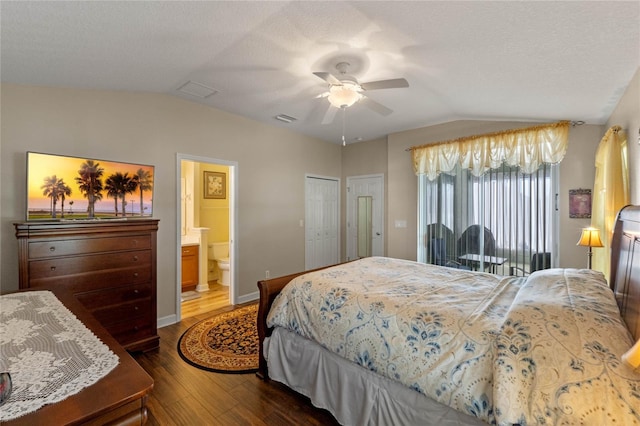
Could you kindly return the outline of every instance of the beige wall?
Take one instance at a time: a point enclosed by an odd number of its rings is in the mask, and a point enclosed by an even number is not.
[[[238,270],[239,296],[252,297],[257,292],[256,283],[268,269],[274,277],[304,269],[304,228],[299,227],[299,220],[304,218],[304,178],[306,173],[341,177],[341,146],[300,135],[278,127],[266,125],[173,97],[155,94],[79,90],[1,85],[1,228],[1,291],[17,290],[18,282],[17,253],[12,222],[25,219],[26,150],[155,165],[154,217],[160,219],[158,238],[158,318],[175,315],[177,282],[176,269],[179,230],[177,220],[177,184],[176,153],[238,162]]]
[[[347,176],[356,176],[382,173],[386,174],[387,170],[387,138],[382,138],[370,141],[349,144],[342,148],[342,166],[345,173],[343,177],[345,181]]]
[[[627,131],[628,147],[628,158],[630,178],[630,203],[636,205],[640,204],[640,68],[638,68],[626,91],[607,122],[605,130],[617,124]]]
[[[540,123],[469,121],[458,121],[389,135],[388,146],[388,205],[387,230],[388,256],[416,260],[417,254],[417,180],[413,172],[410,154],[406,149],[412,146],[452,139],[461,137],[529,126]],[[592,188],[595,174],[594,161],[595,149],[602,135],[602,127],[585,125],[571,128],[569,136],[569,147],[567,155],[560,167],[560,225],[561,233],[559,250],[560,254],[560,265],[564,267],[585,267],[586,255],[583,248],[575,246],[581,228],[589,225],[589,219],[568,219],[568,190],[574,188]],[[407,222],[407,228],[395,228],[396,220]]]
[[[585,247],[576,246],[582,228],[590,226],[592,219],[569,218],[569,190],[583,188],[593,190],[595,175],[595,153],[599,142],[604,134],[604,126],[583,125],[570,128],[568,152],[560,165],[559,209],[560,207],[559,258],[560,266],[582,268],[587,267],[587,251]]]

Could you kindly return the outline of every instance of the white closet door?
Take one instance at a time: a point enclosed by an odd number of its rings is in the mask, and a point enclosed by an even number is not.
[[[339,263],[339,183],[337,179],[328,178],[306,177],[305,188],[306,205],[305,210],[305,269],[311,269]]]
[[[374,175],[347,177],[347,260],[357,259],[357,200],[358,196],[372,196],[372,256],[384,256],[384,175],[380,174]]]

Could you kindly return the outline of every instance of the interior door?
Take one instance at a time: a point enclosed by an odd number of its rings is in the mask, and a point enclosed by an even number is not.
[[[305,177],[305,196],[306,200],[305,215],[305,269],[312,269],[339,263],[339,180],[331,178]]]
[[[384,256],[384,174],[377,174],[375,175],[356,176],[347,178],[347,260],[355,259],[359,257],[357,253],[358,247],[358,197],[371,197],[371,256]]]

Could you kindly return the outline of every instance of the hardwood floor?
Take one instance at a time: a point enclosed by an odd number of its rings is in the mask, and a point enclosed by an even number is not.
[[[216,310],[225,307],[229,306],[229,288],[214,281],[209,281],[209,291],[198,293],[200,297],[196,299],[183,301],[181,304],[181,318],[184,319]]]
[[[193,367],[182,360],[177,350],[177,343],[183,333],[192,325],[216,313],[232,310],[235,306],[226,306],[210,312],[196,314],[184,319],[178,323],[158,329],[160,337],[160,348],[150,352],[134,354],[134,358],[153,378],[155,382],[154,388],[148,400],[149,414],[148,425],[187,425],[192,426],[201,425],[339,425],[328,411],[314,407],[308,399],[276,382],[263,382],[254,373],[240,374],[226,374],[210,372]]]

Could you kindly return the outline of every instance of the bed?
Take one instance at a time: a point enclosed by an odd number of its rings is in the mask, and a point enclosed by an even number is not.
[[[258,329],[260,340],[259,377],[277,381],[310,398],[314,405],[329,410],[341,424],[409,425],[550,424],[640,424],[640,372],[620,360],[640,336],[640,206],[628,206],[618,214],[612,244],[612,268],[609,285],[600,272],[577,269],[549,269],[536,272],[527,277],[507,277],[395,259],[375,257],[258,282],[260,293]]]

